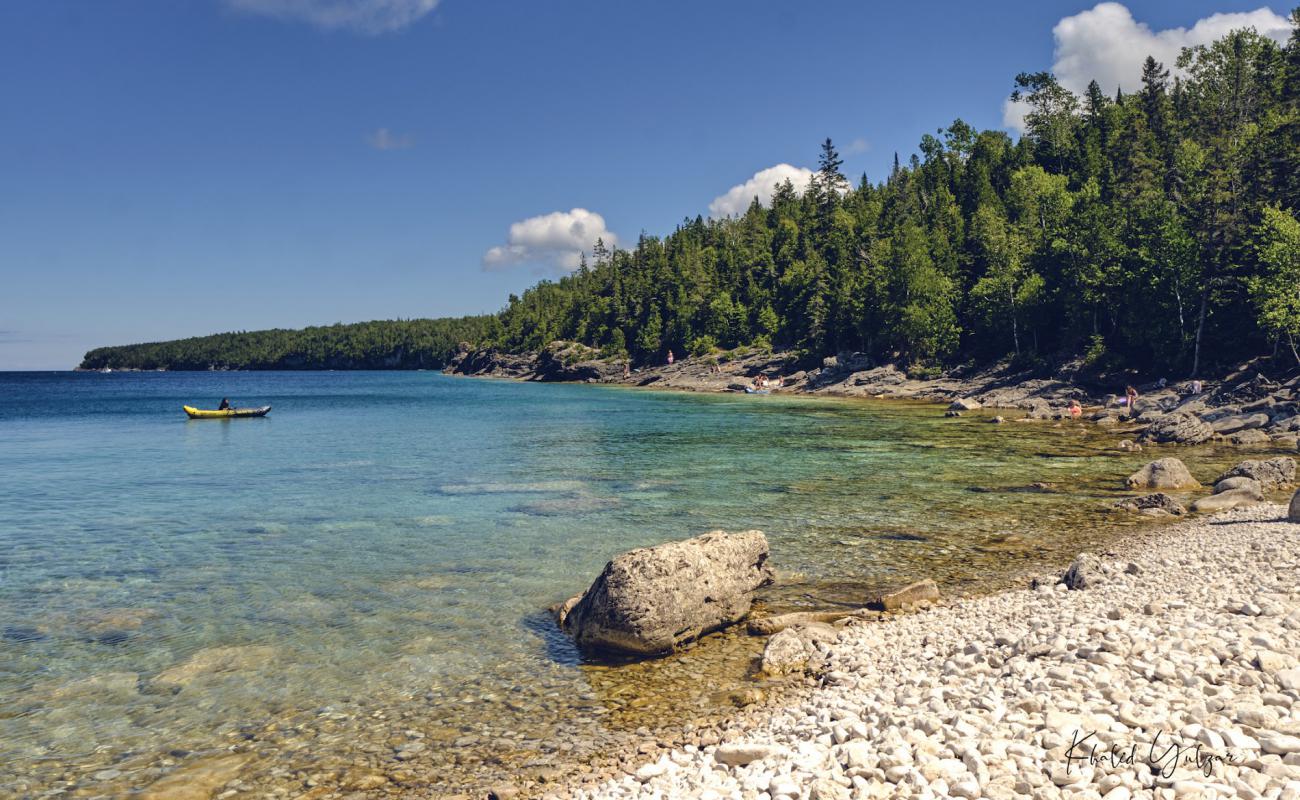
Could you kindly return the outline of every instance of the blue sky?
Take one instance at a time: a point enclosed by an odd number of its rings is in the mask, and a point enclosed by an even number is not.
[[[813,166],[820,140],[830,135],[845,152],[846,172],[881,177],[897,149],[906,159],[921,135],[960,117],[981,128],[1005,126],[1004,102],[1017,72],[1061,66],[1123,78],[1129,51],[1176,45],[1236,19],[1213,14],[1255,12],[1250,20],[1276,23],[1288,6],[1255,2],[1080,3],[770,2],[763,0],[648,2],[432,0],[14,0],[0,4],[0,91],[6,118],[0,131],[0,369],[70,368],[91,347],[244,329],[496,311],[507,297],[572,262],[572,238],[605,232],[629,243],[642,231],[666,234],[682,217],[727,209],[726,193],[776,165]],[[732,195],[761,190],[762,177]]]

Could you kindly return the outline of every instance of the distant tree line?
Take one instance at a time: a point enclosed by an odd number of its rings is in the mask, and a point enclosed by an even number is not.
[[[977,131],[961,120],[922,138],[918,154],[895,166],[883,182],[847,181],[832,141],[823,143],[818,170],[805,188],[783,183],[766,206],[756,201],[739,217],[687,219],[666,237],[643,235],[631,249],[609,249],[601,241],[574,274],[527,289],[496,315],[234,334],[90,352],[83,366],[283,368],[340,365],[437,366],[462,341],[514,351],[538,350],[555,339],[574,340],[636,362],[658,362],[669,351],[699,354],[741,346],[794,350],[810,360],[846,350],[922,368],[1015,356],[1027,365],[1061,357],[1083,357],[1085,363],[1189,375],[1263,352],[1300,352],[1300,13],[1291,13],[1296,29],[1284,47],[1248,28],[1181,53],[1174,78],[1168,66],[1147,58],[1138,92],[1108,94],[1095,81],[1078,97],[1044,72],[1017,75],[1014,94],[1026,107],[1025,133],[1017,142],[1001,131]]]
[[[462,342],[485,342],[499,328],[495,315],[455,318],[379,321],[305,328],[300,330],[270,330],[225,333],[171,341],[99,348],[88,352],[81,364],[82,369],[161,369],[184,370],[231,369],[267,370],[276,369],[440,369],[457,351]]]

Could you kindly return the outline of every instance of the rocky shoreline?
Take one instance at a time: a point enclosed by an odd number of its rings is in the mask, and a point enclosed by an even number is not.
[[[1247,797],[1300,797],[1300,526],[1277,504],[1258,504],[1128,536],[1097,556],[1081,555],[1064,577],[1048,576],[1025,588],[983,597],[920,603],[915,613],[888,616],[882,621],[848,617],[812,638],[806,662],[781,701],[744,710],[714,729],[692,731],[686,744],[624,761],[623,775],[596,775],[547,797],[757,797],[817,800],[888,797]],[[516,790],[502,786],[496,796],[509,797]]]
[[[1212,441],[1246,447],[1297,448],[1300,442],[1300,377],[1271,380],[1253,364],[1244,365],[1217,380],[1201,381],[1199,388],[1193,381],[1139,383],[1134,415],[1122,403],[1124,385],[1116,385],[1109,393],[1076,378],[1079,370],[1065,368],[1050,377],[1014,368],[1007,362],[979,368],[959,368],[933,378],[913,377],[895,365],[875,365],[859,353],[824,358],[819,368],[799,369],[792,354],[754,352],[680,359],[672,363],[624,372],[624,362],[600,357],[599,352],[576,343],[556,342],[538,353],[507,354],[492,350],[461,351],[443,371],[448,374],[552,382],[581,382],[700,392],[744,392],[760,375],[768,380],[767,393],[949,402],[952,416],[983,408],[1014,410],[1025,413],[993,420],[1034,421],[1067,419],[1072,400],[1082,406],[1082,419],[1101,427],[1114,428],[1134,443],[1199,444]]]

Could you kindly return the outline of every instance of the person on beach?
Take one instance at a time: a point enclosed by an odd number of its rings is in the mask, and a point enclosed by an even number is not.
[[[671,349],[667,353],[667,364],[671,366],[674,362],[674,355]]]
[[[1077,399],[1072,399],[1069,404],[1068,408],[1068,412],[1071,418],[1076,419],[1080,418],[1082,413],[1082,409]]]
[[[625,362],[623,366],[622,376],[624,380],[628,379],[630,376],[630,362]]]
[[[1198,379],[1191,380],[1191,393],[1194,395],[1198,395],[1202,392],[1203,386],[1202,381]]]
[[[1132,385],[1128,385],[1125,391],[1126,399],[1129,411],[1129,417],[1136,417],[1136,402],[1138,398],[1138,392]]]
[[[218,410],[228,410],[231,406],[228,399],[223,397],[218,407]]]

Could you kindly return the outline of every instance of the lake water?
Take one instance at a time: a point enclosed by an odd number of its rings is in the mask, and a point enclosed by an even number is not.
[[[434,373],[0,373],[0,765],[0,797],[36,797],[75,786],[81,796],[119,796],[192,759],[233,747],[249,753],[245,792],[292,796],[314,782],[346,784],[359,770],[385,774],[392,785],[437,791],[523,770],[558,770],[646,726],[726,706],[726,690],[743,684],[755,643],[743,636],[716,637],[683,657],[620,667],[585,663],[542,613],[546,606],[582,590],[616,552],[721,528],[767,531],[781,582],[765,599],[772,607],[857,603],[882,586],[932,574],[950,591],[981,587],[1019,568],[1066,558],[1083,541],[1103,535],[1116,481],[1148,459],[1110,451],[1115,439],[1083,424],[985,425],[970,417],[945,419],[930,405],[793,398],[675,394],[593,386],[532,384],[451,378]],[[240,405],[273,405],[267,419],[189,421],[180,405],[214,406],[223,395]],[[1016,491],[1039,480],[1067,489],[1069,494]],[[1200,450],[1204,465],[1231,457]]]

